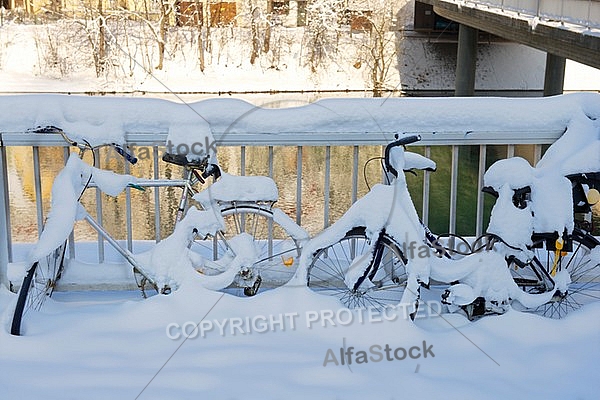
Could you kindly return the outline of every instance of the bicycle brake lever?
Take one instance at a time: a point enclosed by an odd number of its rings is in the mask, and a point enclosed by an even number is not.
[[[128,187],[136,189],[143,192],[146,190],[145,188],[134,183],[128,183],[127,186]]]

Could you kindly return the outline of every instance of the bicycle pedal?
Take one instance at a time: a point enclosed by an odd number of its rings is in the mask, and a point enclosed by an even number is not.
[[[441,296],[441,303],[446,305],[450,305],[453,303],[447,299],[451,296],[451,291],[448,289],[447,288]]]
[[[419,288],[420,290],[420,287],[425,287],[423,288],[428,289],[430,288],[430,284],[429,282],[425,282],[420,280],[418,280]]]
[[[165,285],[160,291],[161,294],[168,295],[172,292],[172,289],[168,286]]]
[[[253,277],[253,273],[251,269],[247,267],[244,267],[240,270],[239,274],[242,279],[247,280],[251,279]]]
[[[553,297],[550,300],[550,302],[559,302],[565,299],[568,294],[568,292],[566,292],[564,293],[559,290],[558,290],[554,293]]]
[[[248,297],[251,297],[255,295],[258,291],[262,281],[262,277],[258,276],[253,285],[249,287],[244,287],[244,295]]]

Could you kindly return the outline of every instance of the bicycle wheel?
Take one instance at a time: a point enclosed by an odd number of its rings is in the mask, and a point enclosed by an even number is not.
[[[562,318],[572,311],[578,309],[587,304],[600,299],[600,256],[597,249],[594,254],[591,250],[600,248],[600,243],[592,235],[587,235],[577,229],[572,234],[572,251],[558,254],[558,259],[555,251],[543,248],[535,249],[536,255],[532,262],[520,266],[514,261],[509,264],[513,278],[519,287],[525,292],[535,294],[553,290],[553,286],[549,278],[555,268],[556,271],[567,270],[571,280],[566,293],[556,293],[550,302],[535,308],[526,308],[514,303],[515,309],[551,318]]]
[[[28,271],[20,288],[11,327],[11,335],[21,335],[22,320],[24,315],[30,310],[39,310],[47,298],[51,296],[58,280],[60,279],[64,266],[64,258],[66,246],[66,241],[45,258],[34,263]]]
[[[257,255],[256,261],[253,265],[243,269],[238,272],[232,284],[225,290],[229,293],[239,296],[253,296],[261,289],[269,289],[281,286],[288,282],[292,277],[296,270],[301,249],[299,243],[280,225],[276,221],[270,204],[254,203],[250,204],[230,204],[222,207],[221,211],[225,224],[224,232],[209,240],[198,241],[194,243],[204,248],[200,252],[206,255],[216,263],[204,267],[202,272],[208,275],[216,275],[221,273],[228,267],[228,263],[231,259],[231,250],[229,242],[235,236],[244,233],[249,234],[252,238],[252,242]]]
[[[399,303],[406,288],[407,280],[406,261],[401,251],[393,241],[387,235],[383,235],[380,241],[380,252],[380,263],[376,263],[367,270],[366,277],[371,283],[367,285],[361,285],[358,289],[350,288],[345,282],[345,277],[349,267],[354,260],[363,255],[370,249],[370,244],[365,233],[365,227],[358,227],[351,230],[339,241],[316,251],[307,272],[307,283],[309,288],[319,293],[337,297],[347,308],[360,308],[371,307],[380,310],[389,305],[395,305]]]

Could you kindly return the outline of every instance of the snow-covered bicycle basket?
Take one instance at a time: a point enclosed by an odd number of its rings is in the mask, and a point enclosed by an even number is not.
[[[489,168],[484,177],[485,190],[498,198],[492,210],[488,232],[502,238],[508,245],[523,249],[532,245],[532,234],[549,234],[557,237],[571,234],[575,226],[574,212],[591,212],[590,206],[598,186],[598,179],[600,168],[600,122],[589,119],[584,115],[579,115],[570,122],[563,136],[552,145],[534,168],[524,158],[516,157],[497,161]]]

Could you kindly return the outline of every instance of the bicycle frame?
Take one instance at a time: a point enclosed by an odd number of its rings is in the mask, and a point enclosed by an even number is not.
[[[195,192],[192,186],[193,182],[192,179],[193,173],[190,169],[186,170],[184,179],[176,180],[163,179],[153,180],[136,180],[135,185],[142,188],[175,187],[179,187],[183,189],[180,199],[176,219],[176,224],[183,218],[187,205],[190,194]],[[136,271],[143,275],[146,280],[151,281],[151,279],[144,274],[144,266],[138,261],[133,253],[118,243],[103,226],[98,223],[86,210],[83,219],[109,243],[113,249],[117,251]],[[145,298],[144,284],[137,283]],[[87,186],[91,188],[97,188],[97,186],[93,181]],[[155,290],[160,291],[156,287]]]

